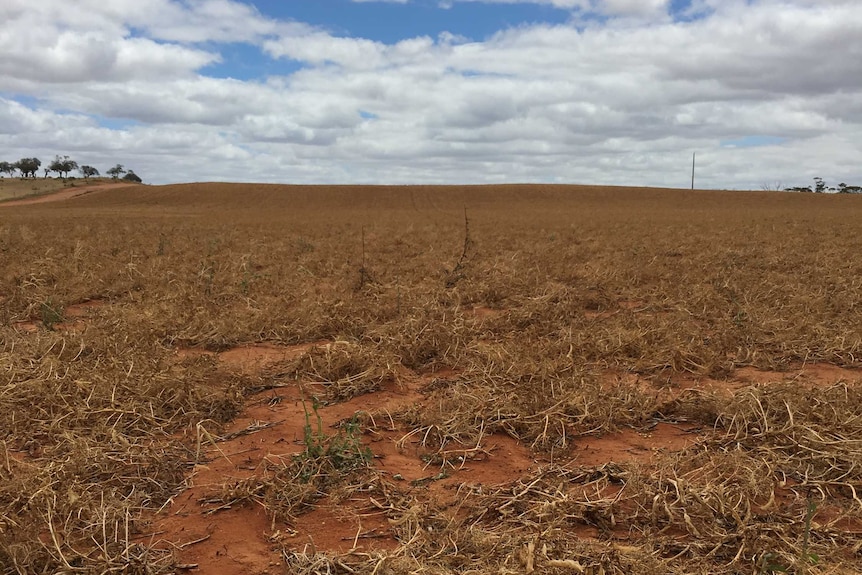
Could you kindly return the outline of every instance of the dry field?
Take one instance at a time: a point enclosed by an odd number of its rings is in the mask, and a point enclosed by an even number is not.
[[[0,564],[3,573],[248,574],[678,574],[857,573],[862,571],[862,197],[547,186],[361,188],[196,184],[106,189],[60,202],[0,207]]]

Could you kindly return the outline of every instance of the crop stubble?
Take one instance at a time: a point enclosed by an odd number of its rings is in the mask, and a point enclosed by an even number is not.
[[[862,565],[860,346],[860,205],[857,197],[548,186],[428,187],[329,187],[199,184],[117,189],[62,202],[4,209],[0,232],[0,368],[0,566],[8,573],[330,572],[377,573],[659,573],[856,572]]]

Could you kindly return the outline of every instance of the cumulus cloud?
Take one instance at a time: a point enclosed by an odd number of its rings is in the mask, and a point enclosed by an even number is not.
[[[15,9],[16,0],[12,0],[13,5],[3,7],[0,19],[5,22],[0,32],[0,90],[11,90],[30,85],[35,92],[41,83],[82,83],[90,81],[111,81],[122,82],[134,79],[157,80],[189,75],[196,70],[219,59],[219,54],[188,46],[160,43],[150,38],[136,37],[103,12],[92,12],[92,21],[80,18],[80,13],[59,3],[51,9],[51,0],[39,4],[34,10]]]
[[[0,15],[7,33],[16,33],[11,28],[19,28],[27,32],[37,31],[45,27],[74,31],[97,31],[121,35],[135,29],[155,40],[190,43],[199,42],[229,42],[254,41],[271,34],[305,28],[304,24],[278,21],[264,16],[251,4],[232,0],[110,0],[76,0],[73,5],[63,0],[4,0]]]
[[[446,9],[459,2],[479,2],[487,4],[535,4],[551,6],[559,9],[608,15],[613,16],[645,16],[666,12],[670,4],[670,0],[443,0],[443,4]],[[362,1],[376,1],[374,0],[358,0]]]
[[[62,129],[75,128],[85,128],[94,126],[95,122],[86,116],[73,114],[61,115],[45,110],[35,110],[9,99],[0,98],[0,138],[9,139],[22,135],[39,134],[43,136],[53,134]]]
[[[0,18],[13,23],[0,29],[0,155],[75,153],[83,163],[125,163],[152,181],[203,179],[345,182],[390,182],[568,181],[629,184],[686,185],[692,150],[700,153],[701,184],[722,187],[757,187],[761,182],[829,173],[846,180],[862,181],[858,160],[862,136],[862,41],[853,23],[862,21],[862,6],[855,1],[695,0],[687,12],[701,16],[679,22],[667,17],[667,0],[535,0],[577,12],[599,13],[612,17],[553,25],[532,23],[503,30],[480,42],[445,33],[388,43],[370,38],[339,36],[319,27],[267,17],[248,4],[227,0],[81,1],[82,9],[61,11],[61,0],[41,0],[35,8],[20,0],[7,0],[0,9]],[[206,66],[220,61],[222,42],[245,42],[266,57],[298,66],[285,75],[238,80],[206,76]],[[762,146],[730,147],[722,143],[763,135]],[[122,120],[113,129],[104,120]]]

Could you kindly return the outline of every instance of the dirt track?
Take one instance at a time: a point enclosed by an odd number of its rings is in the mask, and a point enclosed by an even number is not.
[[[5,202],[0,202],[0,207],[7,207],[34,204],[62,201],[70,199],[90,193],[125,187],[128,187],[135,184],[121,183],[105,184],[82,187],[75,187],[65,188],[59,191],[40,196]]]

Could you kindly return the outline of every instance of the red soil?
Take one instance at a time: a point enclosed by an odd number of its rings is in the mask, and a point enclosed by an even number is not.
[[[206,355],[216,357],[221,362],[245,372],[255,372],[268,365],[296,358],[302,355],[316,345],[325,345],[327,341],[293,346],[282,346],[264,343],[240,346],[221,352],[214,352],[197,348],[183,348],[177,350],[177,357],[181,359]]]
[[[69,333],[80,333],[86,328],[86,320],[91,317],[97,309],[105,305],[105,302],[98,300],[89,300],[70,305],[62,310],[62,315],[65,321],[56,323],[51,326],[51,329]],[[39,327],[44,325],[42,321],[30,320],[14,322],[13,326],[26,333],[32,333],[38,331]]]
[[[595,438],[588,437],[578,440],[572,452],[576,463],[587,466],[597,466],[611,461],[616,463],[629,462],[649,463],[658,453],[679,451],[698,441],[700,429],[695,425],[659,423],[649,432],[640,432],[629,429]]]
[[[778,372],[761,370],[751,367],[746,367],[735,370],[734,377],[746,385],[755,384],[766,384],[793,381],[808,385],[823,386],[832,385],[839,382],[852,383],[862,380],[862,371],[856,369],[844,368],[828,364],[805,364],[794,366],[786,372]]]
[[[205,502],[226,483],[262,473],[265,466],[288,464],[292,456],[304,450],[305,408],[300,398],[313,390],[292,386],[264,392],[251,399],[246,410],[226,431],[225,436],[244,431],[251,432],[213,445],[205,439],[202,447],[208,462],[195,468],[189,477],[188,487],[152,520],[152,535],[141,538],[141,542],[160,544],[169,541],[187,543],[178,552],[180,563],[198,565],[201,572],[216,574],[260,573],[278,567],[281,559],[277,550],[282,545],[296,551],[349,551],[392,550],[398,545],[384,511],[371,495],[355,494],[345,501],[335,502],[325,499],[316,503],[313,510],[300,516],[292,524],[274,523],[257,503],[245,503],[212,513],[220,505]],[[423,460],[419,437],[407,437],[385,414],[404,405],[422,400],[423,396],[417,390],[427,378],[418,379],[403,388],[392,382],[376,393],[356,397],[346,402],[320,407],[318,411],[327,434],[337,422],[352,418],[358,411],[374,414],[374,432],[364,435],[362,440],[374,453],[373,464],[395,488],[424,490],[432,498],[450,501],[461,484],[494,484],[506,482],[527,472],[534,463],[529,450],[510,437],[496,434],[483,438],[478,446],[449,446],[456,464],[431,466]]]
[[[248,501],[227,506],[216,499],[226,486],[290,463],[292,457],[302,451],[307,406],[301,400],[314,394],[321,384],[303,383],[267,390],[250,398],[243,413],[217,438],[205,426],[198,430],[201,463],[187,477],[186,488],[150,519],[150,531],[137,537],[139,542],[176,550],[178,561],[199,573],[249,575],[283,572],[281,547],[296,551],[363,552],[394,549],[399,545],[383,501],[361,491],[340,500],[325,497],[291,522],[275,522],[258,502]],[[408,372],[397,381],[390,381],[375,392],[318,408],[325,433],[333,435],[335,425],[361,413],[371,425],[361,440],[373,453],[372,465],[380,472],[378,480],[387,482],[391,488],[446,505],[457,500],[459,490],[508,483],[546,462],[538,462],[528,447],[503,434],[490,434],[472,445],[446,445],[447,463],[429,463],[419,435],[412,435],[389,416],[397,410],[427,401],[421,389],[433,379],[453,376],[453,370],[418,375]],[[678,451],[698,441],[707,432],[689,424],[659,423],[646,432],[628,429],[598,437],[579,437],[567,454],[575,465],[598,466],[611,462],[649,464],[657,455]],[[663,386],[627,373],[607,372],[606,380],[653,386],[672,396],[692,390],[732,393],[741,387],[795,380],[808,385],[830,385],[840,381],[855,382],[862,379],[862,371],[810,363],[783,373],[740,368],[726,380],[675,374]],[[218,353],[189,349],[177,351],[180,358],[204,354],[214,355],[224,367],[254,373],[273,363],[293,359],[326,342],[294,346],[246,345]],[[104,301],[87,301],[65,308],[66,321],[54,328],[80,331]],[[843,517],[839,509],[819,509],[814,521],[855,532],[862,527]],[[471,312],[478,320],[494,316],[499,311],[476,307]],[[597,529],[586,526],[578,532],[584,537],[597,537]],[[36,322],[21,322],[18,327],[25,331],[38,329]],[[798,496],[788,488],[781,501]]]

